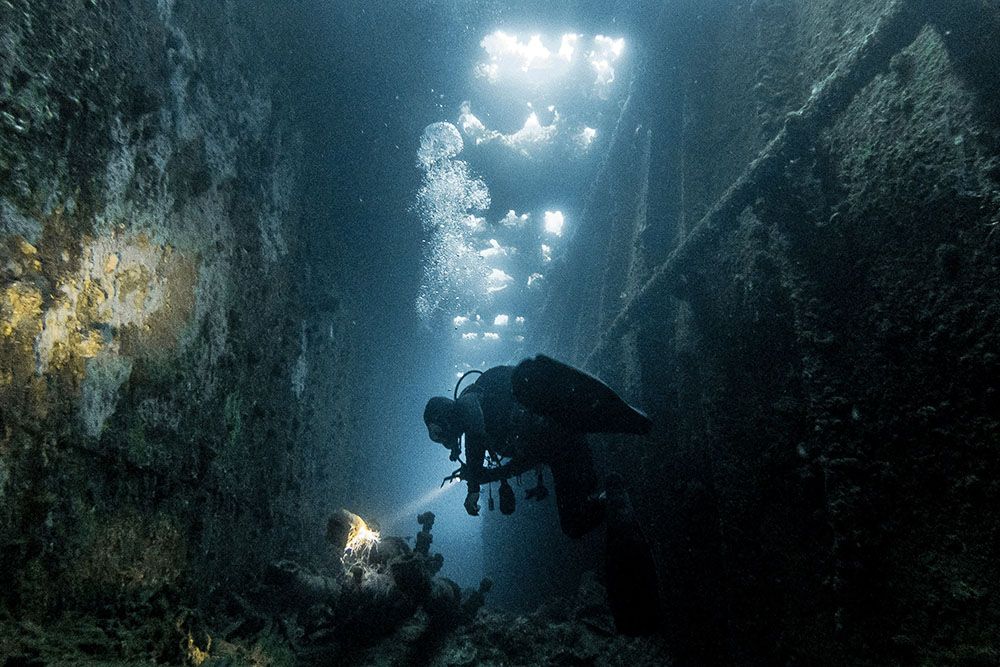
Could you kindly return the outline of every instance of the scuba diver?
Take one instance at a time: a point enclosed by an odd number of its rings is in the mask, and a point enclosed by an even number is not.
[[[499,481],[500,512],[510,514],[514,509],[514,495],[507,479],[535,468],[538,472],[538,484],[527,492],[527,497],[542,500],[549,494],[542,481],[541,466],[548,465],[552,474],[561,529],[572,538],[579,538],[594,528],[604,519],[606,497],[602,494],[586,439],[586,433],[609,433],[648,434],[653,422],[641,411],[629,405],[604,383],[584,372],[540,354],[513,366],[497,366],[484,372],[459,394],[457,390],[468,373],[460,378],[453,398],[435,397],[428,400],[423,417],[430,439],[449,448],[452,460],[462,464],[446,481],[461,479],[469,484],[464,506],[469,515],[478,515],[481,485]],[[463,434],[465,438],[465,462],[461,461]],[[490,510],[493,504],[491,487]]]

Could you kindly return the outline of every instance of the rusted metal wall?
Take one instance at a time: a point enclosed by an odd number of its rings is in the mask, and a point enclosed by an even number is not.
[[[608,467],[624,473],[657,546],[670,636],[681,657],[746,664],[875,664],[995,659],[1000,608],[989,594],[1000,582],[991,554],[997,545],[997,324],[997,226],[1000,222],[1000,139],[996,108],[998,8],[994,2],[787,2],[711,3],[689,11],[665,8],[660,26],[663,44],[639,76],[576,242],[577,259],[568,267],[548,312],[550,351],[582,362],[650,411],[658,428],[646,441],[608,439],[596,448]]]

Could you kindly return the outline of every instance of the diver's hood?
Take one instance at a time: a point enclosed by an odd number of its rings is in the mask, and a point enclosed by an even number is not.
[[[457,419],[455,402],[445,397],[433,397],[428,401],[423,414],[423,419],[426,425],[436,424],[441,430],[446,439],[457,441],[461,435],[462,429]]]
[[[450,451],[450,461],[458,461],[461,453],[461,436],[463,430],[457,419],[455,401],[444,397],[433,397],[428,402],[425,408],[423,418],[429,429],[432,424],[437,426],[444,442],[434,439]]]
[[[435,423],[440,424],[450,416],[453,410],[454,402],[447,397],[436,396],[429,399],[425,407],[423,414],[423,419],[425,423]]]

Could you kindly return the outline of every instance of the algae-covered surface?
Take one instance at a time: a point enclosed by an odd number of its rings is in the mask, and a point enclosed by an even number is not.
[[[324,448],[334,447],[332,417],[302,418],[310,393],[294,387],[293,375],[313,371],[336,403],[343,370],[329,365],[348,356],[338,308],[304,311],[298,295],[310,286],[290,281],[304,262],[289,234],[299,215],[297,189],[301,142],[286,113],[274,108],[280,85],[248,38],[261,14],[202,10],[172,2],[124,3],[91,1],[43,3],[14,0],[0,3],[0,508],[0,568],[4,573],[4,653],[40,663],[112,660],[118,655],[174,660],[179,613],[212,596],[221,579],[246,581],[275,555],[279,531],[318,541],[319,531],[306,533],[307,515],[322,523],[324,507],[304,502],[290,491],[317,469],[301,465],[299,458],[315,460],[309,434],[324,433]],[[276,381],[266,384],[246,382],[265,373]]]

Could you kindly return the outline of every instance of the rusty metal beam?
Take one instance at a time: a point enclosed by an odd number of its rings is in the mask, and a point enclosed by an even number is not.
[[[649,279],[624,306],[606,330],[586,360],[586,366],[593,367],[611,348],[638,316],[669,295],[684,299],[688,288],[707,267],[698,265],[706,250],[715,247],[722,234],[735,227],[739,214],[757,199],[774,193],[782,184],[781,171],[789,162],[803,157],[815,143],[821,131],[843,112],[858,93],[880,73],[888,69],[891,58],[914,41],[925,26],[941,18],[938,0],[894,0],[863,40],[843,58],[831,74],[816,86],[812,95],[800,109],[787,115],[783,127],[731,186],[727,189],[664,262],[654,268]]]

